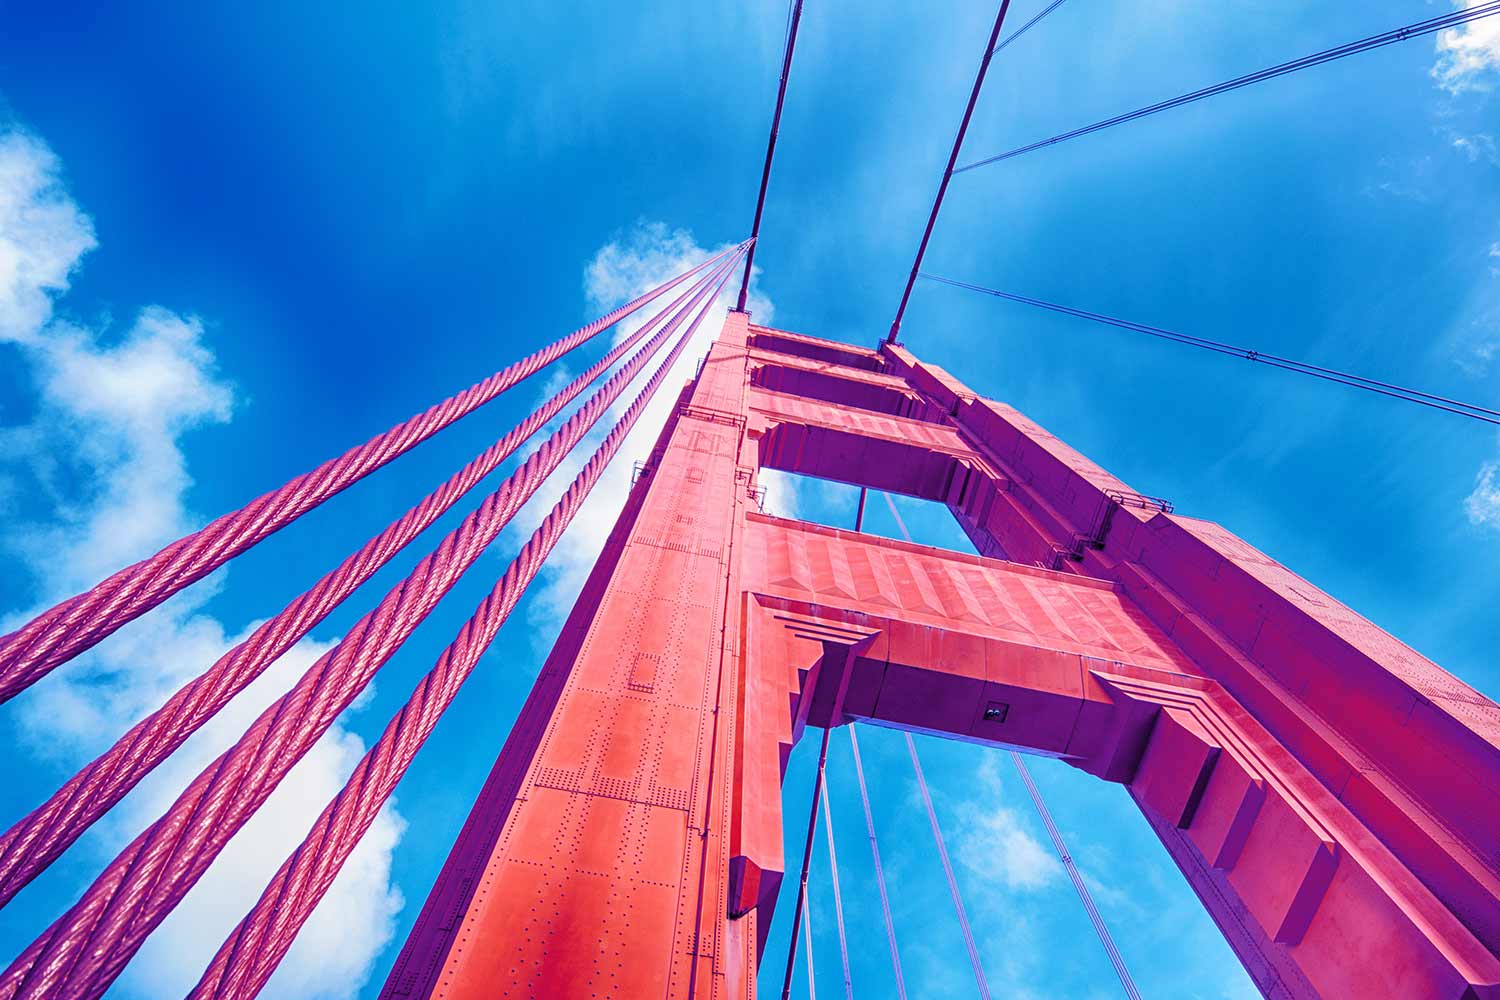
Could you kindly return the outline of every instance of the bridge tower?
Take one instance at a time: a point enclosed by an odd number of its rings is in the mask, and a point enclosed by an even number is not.
[[[1500,707],[1216,524],[1175,514],[1168,503],[1138,494],[1007,405],[977,396],[949,374],[891,343],[873,351],[758,326],[733,311],[695,380],[683,391],[381,994],[383,998],[750,997],[783,874],[781,780],[791,747],[806,729],[863,720],[1054,756],[1124,787],[1267,997],[1500,997]],[[946,503],[982,555],[962,554],[764,515],[756,502],[759,471],[770,467]]]

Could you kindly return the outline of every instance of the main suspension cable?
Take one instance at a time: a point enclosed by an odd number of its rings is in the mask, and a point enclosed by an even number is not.
[[[0,637],[0,703],[10,699],[49,672],[369,474],[377,470],[699,272],[709,270],[740,247],[723,252],[482,381],[226,515],[162,548],[158,553],[118,571],[89,590],[57,604],[12,633]]]
[[[0,836],[0,907],[47,867],[157,765],[386,564],[491,473],[603,373],[678,310],[682,303],[715,280],[715,272],[709,272],[533,413],[294,600],[173,695],[162,707],[137,723],[108,750],[78,772],[42,804]]]
[[[1500,2],[1487,2],[1338,46],[1191,92],[964,165],[951,172],[958,173],[1010,159],[1052,145],[1267,80],[1349,56],[1451,28],[1500,13]]]
[[[1451,413],[1492,425],[1500,425],[1500,411],[1403,386],[1262,352],[1135,322],[939,276],[923,272],[921,276],[930,280],[1122,329],[1259,363]]]
[[[886,339],[887,343],[896,343],[903,317],[946,193],[987,72],[997,48],[997,42],[1011,0],[1002,0],[991,32],[963,115],[907,281]]]
[[[161,817],[132,841],[72,906],[0,974],[0,1000],[98,1000],[154,928],[160,924],[292,768],[360,692],[599,419],[699,303],[695,299],[643,347],[401,581],[328,652],[318,659],[288,693],[267,708],[233,747],[207,766]],[[717,277],[724,280],[738,261],[737,251],[716,268]],[[701,312],[671,350],[679,354],[703,316]]]
[[[223,943],[188,1000],[250,1000],[262,989],[342,867],[481,658],[662,383],[691,333],[670,352],[538,527],[494,587],[357,766],[345,785],[319,816],[308,835],[276,873],[253,908]],[[714,302],[709,298],[700,308],[699,322]]]
[[[781,72],[763,169],[750,237],[752,242],[744,263],[743,277],[737,300],[737,310],[745,312],[755,248],[761,222],[792,62],[803,6],[803,0],[793,0],[788,29],[786,34]]]

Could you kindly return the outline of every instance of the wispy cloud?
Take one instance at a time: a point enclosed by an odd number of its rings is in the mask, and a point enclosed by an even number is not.
[[[655,442],[681,387],[692,378],[698,361],[717,336],[737,288],[732,280],[708,314],[619,452],[552,553],[529,599],[528,622],[537,628],[536,641],[542,649],[550,646],[605,543],[629,491],[634,462],[644,459]],[[587,265],[583,279],[590,312],[603,313],[699,263],[720,250],[701,247],[690,232],[657,222],[642,222],[601,248]],[[649,367],[551,477],[518,518],[512,536],[515,547],[536,527],[649,376]],[[753,278],[748,306],[756,323],[770,323],[774,314],[773,303],[759,291]],[[622,323],[615,333],[615,343],[622,341],[654,312],[649,306]],[[796,512],[795,495],[788,482],[776,482],[775,497],[781,511]]]
[[[0,478],[11,483],[11,514],[0,526],[0,546],[19,555],[39,608],[78,590],[194,528],[200,520],[185,505],[191,478],[181,442],[187,431],[231,419],[234,389],[220,374],[200,321],[154,305],[143,310],[122,335],[57,320],[53,311],[85,253],[97,245],[91,221],[67,193],[55,155],[37,138],[12,129],[0,134],[0,337],[18,357],[38,402],[30,421],[0,436]],[[21,752],[71,769],[85,762],[244,636],[227,635],[221,623],[201,610],[222,573],[135,622],[29,690],[14,706]],[[184,992],[365,750],[358,736],[336,724],[292,773],[128,967],[121,984],[127,995],[154,997]],[[390,858],[405,825],[389,804],[284,963],[268,995],[342,997],[358,987],[391,934],[403,897],[390,881]],[[304,640],[174,755],[100,824],[106,849],[117,849],[157,817],[196,773],[234,740],[248,723],[328,647]],[[78,858],[82,846],[63,861],[90,878],[100,858]],[[14,609],[0,630],[20,624],[34,609]]]
[[[1455,95],[1467,91],[1492,89],[1500,69],[1500,17],[1492,16],[1478,19],[1458,28],[1440,32],[1436,40],[1437,61],[1432,70],[1433,78],[1446,90]],[[1456,0],[1454,6],[1459,9],[1477,8],[1485,0]]]
[[[1473,490],[1464,501],[1465,512],[1470,522],[1476,526],[1487,527],[1500,531],[1500,461],[1490,461],[1484,463],[1477,474]]]
[[[973,798],[960,806],[960,822],[955,839],[959,861],[989,884],[1000,882],[1010,889],[1024,891],[1044,888],[1062,875],[1061,866],[1055,856],[1027,831],[1017,811],[1000,803],[1002,786],[998,765],[998,754],[986,754],[976,772]]]

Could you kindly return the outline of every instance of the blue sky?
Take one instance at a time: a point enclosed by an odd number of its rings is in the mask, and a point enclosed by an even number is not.
[[[587,11],[540,3],[162,5],[129,11],[91,4],[10,2],[0,19],[0,614],[14,620],[574,328],[665,268],[746,235],[785,25],[782,5],[601,5]],[[926,266],[932,272],[1410,384],[1492,406],[1500,399],[1500,17],[1444,49],[1432,37],[1406,42],[955,178]],[[1480,424],[925,283],[908,311],[903,340],[986,394],[1012,403],[1137,488],[1224,524],[1491,696],[1500,694],[1495,608],[1500,599],[1500,438]],[[868,345],[886,330],[991,21],[989,4],[901,5],[818,0],[807,8],[763,231],[757,320]],[[10,823],[157,701],[528,410],[541,386],[517,391],[293,527],[0,711],[12,778],[0,790],[0,822]],[[966,161],[1288,58],[1437,14],[1449,3],[1108,4],[1071,0],[996,61],[968,139]],[[607,503],[507,627],[293,954],[274,996],[373,997],[533,675]],[[1015,996],[1119,995],[1007,760],[977,747],[919,740],[992,980]],[[265,878],[504,565],[511,541],[462,582],[243,837],[121,980],[118,997],[182,992]],[[1048,761],[1034,768],[1147,994],[1239,998],[1251,988],[1122,793]],[[247,719],[426,550],[417,543],[214,725],[0,914],[0,953],[17,952]],[[963,995],[968,972],[897,733],[862,738],[910,982],[926,995]],[[847,741],[838,733],[829,766],[860,995],[892,994]],[[822,840],[812,890],[820,988],[835,996],[840,977]],[[802,516],[836,522],[853,511],[838,489],[780,486]],[[803,744],[787,781],[789,828],[802,828],[813,745]],[[963,547],[945,512],[910,505],[916,538]],[[778,980],[786,928],[777,923],[764,982]],[[1044,5],[1016,0],[1014,25]],[[870,527],[895,534],[879,504]]]

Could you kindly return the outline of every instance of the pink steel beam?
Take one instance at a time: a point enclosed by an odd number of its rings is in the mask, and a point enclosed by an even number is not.
[[[152,556],[117,572],[89,590],[55,606],[0,640],[0,702],[6,701],[60,665],[370,473],[378,469],[684,281],[743,249],[743,244],[722,253],[482,381],[314,469],[167,546]]]
[[[56,793],[0,836],[0,907],[59,856],[96,820],[121,800],[140,780],[360,586],[510,456],[515,450],[694,294],[714,279],[710,272],[523,421],[347,559],[170,698],[161,708],[136,724],[110,748],[65,783]]]
[[[746,256],[742,281],[737,300],[737,309],[742,312],[746,309],[748,286],[751,275],[755,245],[757,240],[763,212],[789,77],[803,6],[803,0],[794,0],[790,23],[785,44],[782,67],[771,127],[750,238],[751,246]]]
[[[102,995],[148,935],[201,876],[233,834],[257,810],[277,784],[388,659],[625,388],[659,347],[679,328],[695,301],[649,342],[400,583],[284,696],[262,713],[238,743],[206,768],[163,816],[127,846],[77,902],[0,974],[0,1000],[92,1000]],[[717,272],[725,276],[741,256],[735,251]]]
[[[260,992],[342,867],[406,771],[410,763],[477,664],[657,390],[713,300],[703,305],[687,336],[679,340],[502,576],[376,742],[359,762],[349,780],[315,822],[308,835],[277,872],[254,907],[225,941],[190,995],[190,1000],[248,1000]],[[728,275],[719,276],[720,287]]]
[[[1011,0],[1002,0],[991,32],[949,157],[907,281],[887,338],[886,343],[896,343],[906,307],[916,280],[948,187],[987,72],[997,47],[997,42]]]

